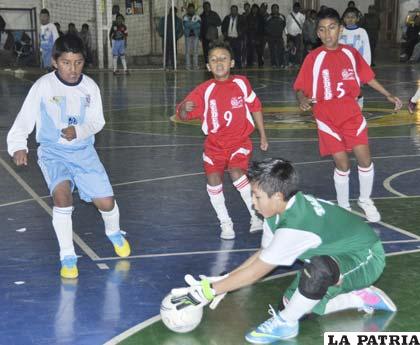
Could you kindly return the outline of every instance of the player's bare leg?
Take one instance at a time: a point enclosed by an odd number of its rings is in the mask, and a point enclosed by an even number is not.
[[[350,167],[350,163],[348,155],[345,151],[341,151],[336,153],[332,155],[335,163],[334,178],[334,183],[336,191],[337,198],[337,202],[340,207],[350,210],[349,195],[349,183]]]
[[[381,217],[372,200],[371,195],[373,186],[374,176],[374,165],[372,162],[371,157],[370,150],[368,145],[357,145],[352,149],[355,155],[358,163],[358,170],[360,190],[360,195],[358,201],[358,205],[362,208],[366,215],[367,219],[371,222],[376,222],[380,221]]]
[[[233,182],[233,184],[240,194],[243,200],[247,207],[251,217],[250,222],[250,227],[249,231],[252,233],[263,229],[263,222],[258,217],[254,209],[253,209],[251,188],[249,181],[246,175],[242,169],[238,168],[232,168],[228,170]]]
[[[235,234],[232,221],[229,215],[226,207],[225,200],[223,192],[223,182],[221,173],[212,173],[207,175],[207,191],[212,205],[220,222],[221,232],[220,237],[223,239],[235,239]]]

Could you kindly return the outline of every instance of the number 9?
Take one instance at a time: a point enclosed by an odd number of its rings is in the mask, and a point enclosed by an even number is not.
[[[224,118],[227,123],[226,124],[227,128],[229,126],[233,118],[233,115],[231,111],[226,111],[224,114]]]

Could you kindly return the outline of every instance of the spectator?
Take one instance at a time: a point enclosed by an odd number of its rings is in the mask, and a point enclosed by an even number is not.
[[[47,9],[43,8],[40,12],[40,20],[41,24],[40,31],[40,49],[42,61],[42,67],[48,70],[52,69],[51,64],[52,66],[52,49],[55,41],[58,37],[58,33],[56,27],[53,23],[50,23],[50,15]]]
[[[371,66],[375,66],[375,51],[378,40],[379,32],[381,24],[380,19],[377,13],[374,5],[370,5],[368,8],[368,13],[364,17],[363,23],[363,27],[366,31],[368,35],[371,51]]]
[[[247,2],[243,4],[244,13],[242,14],[245,22],[245,26],[244,31],[242,42],[242,53],[241,51],[242,59],[242,64],[243,66],[246,65],[247,57],[247,16],[250,14],[251,10],[251,5]]]
[[[420,15],[416,15],[414,19],[414,20],[413,24],[408,24],[407,29],[405,34],[406,44],[405,49],[406,59],[408,60],[411,58],[414,48],[419,41],[420,43]]]
[[[201,15],[201,37],[203,49],[203,53],[205,61],[205,63],[208,63],[208,58],[209,44],[213,41],[218,40],[218,28],[222,23],[220,18],[218,14],[211,10],[211,6],[210,2],[206,1],[203,4],[203,12]]]
[[[186,68],[189,69],[191,68],[191,53],[193,56],[193,63],[194,69],[198,69],[198,47],[200,34],[201,20],[200,16],[195,13],[195,8],[194,4],[190,3],[187,7],[187,12],[183,19],[183,27],[185,39],[185,44]]]
[[[68,25],[68,29],[67,34],[70,34],[79,35],[79,34],[74,23],[70,22]]]
[[[12,51],[13,51],[14,43],[14,39],[12,34],[5,29],[6,25],[6,23],[2,16],[0,14],[0,65],[8,65],[12,63],[14,59]]]
[[[316,30],[317,22],[317,12],[314,10],[310,10],[307,16],[303,25],[302,33],[303,41],[303,55],[304,53],[303,59],[310,51],[319,46],[320,43],[317,34],[317,28]]]
[[[243,36],[245,29],[245,21],[243,17],[239,15],[238,6],[232,4],[231,9],[231,13],[225,17],[222,23],[222,32],[225,40],[229,42],[230,46],[232,49],[235,63],[235,67],[242,68],[242,42]]]
[[[293,9],[287,17],[286,20],[286,24],[287,42],[289,53],[289,64],[294,65],[300,65],[302,58],[302,33],[303,25],[305,20],[305,16],[301,12],[301,7],[299,2],[294,2]]]
[[[93,61],[92,56],[92,40],[91,33],[89,30],[89,25],[86,23],[84,23],[79,34],[79,35],[82,40],[86,50],[86,63],[87,65],[91,65]]]
[[[257,4],[253,4],[251,8],[251,12],[247,17],[247,29],[246,33],[247,41],[247,67],[252,67],[254,63],[254,59],[256,50],[257,50],[258,34],[260,30],[259,27],[261,24],[259,14],[259,7]],[[263,63],[260,60],[259,63]]]
[[[174,54],[173,35],[172,12],[172,7],[171,7],[167,16],[166,44],[166,55],[165,59],[167,67],[172,68],[174,67],[174,60],[175,62]],[[177,50],[177,41],[182,37],[183,33],[183,24],[181,19],[177,15],[177,9],[178,8],[174,7],[175,29],[175,54]],[[164,46],[165,32],[165,17],[161,17],[158,28],[158,33],[162,40],[162,50]]]
[[[125,52],[127,45],[128,30],[125,24],[123,15],[119,14],[116,16],[116,20],[113,24],[110,31],[109,36],[111,43],[113,59],[113,74],[116,75],[117,73],[118,61],[118,57],[120,57],[122,65],[123,65],[124,73],[128,75],[129,73],[127,66],[125,55]]]
[[[251,5],[247,2],[245,3],[244,3],[243,7],[244,11],[243,15],[246,16],[248,16],[250,14],[251,10]]]
[[[265,25],[269,15],[267,11],[268,7],[267,3],[263,2],[260,6],[259,11],[259,24],[257,28],[257,52],[258,66],[261,67],[264,65],[264,54],[265,48],[267,41],[267,39],[265,35]]]
[[[271,67],[283,67],[284,57],[284,45],[283,34],[285,27],[286,23],[286,19],[284,15],[279,13],[279,7],[276,3],[271,6],[271,13],[266,22],[265,27],[265,32],[267,37],[271,60]]]
[[[61,31],[61,27],[60,23],[56,22],[54,24],[56,27],[59,37],[63,36],[65,34]]]

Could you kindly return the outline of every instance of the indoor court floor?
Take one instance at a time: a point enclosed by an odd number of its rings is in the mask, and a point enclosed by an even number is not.
[[[175,334],[166,329],[159,319],[159,303],[172,287],[183,286],[185,273],[214,275],[233,269],[259,247],[261,233],[248,234],[249,216],[245,206],[226,175],[224,190],[237,235],[233,242],[219,239],[219,225],[208,198],[201,160],[203,136],[198,122],[182,123],[171,119],[176,105],[194,86],[208,78],[204,71],[134,70],[130,76],[113,76],[111,72],[88,71],[101,88],[107,125],[96,137],[96,147],[110,178],[120,208],[122,229],[126,232],[132,248],[131,256],[123,260],[117,257],[105,236],[102,220],[94,206],[80,201],[76,192],[73,221],[80,276],[75,280],[61,280],[59,274],[58,246],[51,223],[52,202],[36,161],[36,145],[31,134],[28,167],[15,167],[6,151],[6,135],[31,85],[41,75],[36,72],[0,71],[0,218],[1,224],[0,259],[0,344],[57,344],[88,345],[105,344],[190,345],[245,345],[244,332],[268,318],[268,304],[276,306],[299,265],[279,268],[263,282],[228,295],[215,311],[207,310],[199,327],[189,334]],[[405,107],[395,115],[382,96],[365,87],[365,115],[368,120],[371,149],[375,164],[376,176],[373,197],[382,215],[382,222],[373,225],[383,241],[388,257],[386,270],[377,285],[385,290],[398,306],[397,314],[377,313],[368,316],[362,312],[350,311],[323,317],[310,317],[302,322],[299,336],[282,344],[311,345],[323,344],[323,331],[420,331],[419,297],[420,225],[420,117],[410,116]],[[332,181],[333,165],[331,159],[319,157],[316,131],[310,115],[298,112],[292,85],[297,71],[265,69],[243,70],[263,103],[270,146],[268,152],[262,153],[254,135],[254,158],[281,157],[291,160],[299,172],[302,191],[333,201],[335,193]],[[420,75],[419,66],[383,63],[375,69],[379,81],[406,103],[415,92]],[[357,175],[354,164],[351,177],[351,196],[354,202],[358,188]],[[354,203],[354,212],[361,212]]]

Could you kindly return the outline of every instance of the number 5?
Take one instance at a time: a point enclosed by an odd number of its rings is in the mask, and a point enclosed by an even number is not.
[[[340,98],[344,96],[345,95],[345,91],[342,87],[344,83],[343,82],[339,82],[338,84],[337,82],[337,91],[340,92],[338,96],[336,97],[339,98]]]

